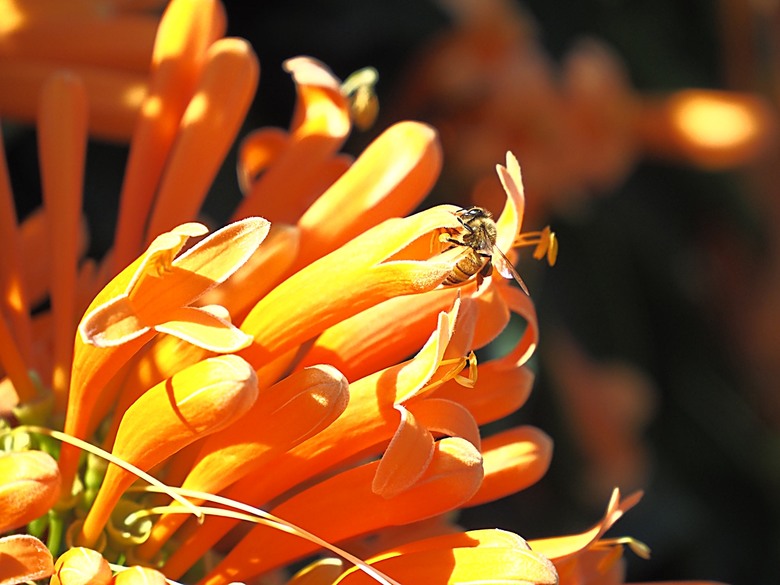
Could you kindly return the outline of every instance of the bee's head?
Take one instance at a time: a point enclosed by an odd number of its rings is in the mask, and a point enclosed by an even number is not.
[[[462,219],[464,223],[468,223],[475,220],[486,219],[492,219],[492,214],[487,210],[480,207],[475,206],[459,211],[457,215]]]

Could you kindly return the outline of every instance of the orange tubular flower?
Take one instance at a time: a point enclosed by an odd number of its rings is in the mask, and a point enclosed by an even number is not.
[[[51,585],[85,585],[89,584],[100,585],[109,584],[112,579],[112,574],[108,563],[101,554],[89,548],[76,547],[70,549],[59,557],[54,566],[55,573],[50,581]]]
[[[157,332],[173,335],[210,351],[236,351],[252,341],[212,308],[188,306],[204,292],[222,282],[252,254],[267,233],[268,225],[264,220],[253,218],[223,228],[177,258],[173,258],[191,236],[202,235],[207,229],[199,224],[186,224],[158,237],[144,255],[113,279],[93,301],[81,323],[75,346],[65,432],[82,438],[89,431],[90,419],[98,394],[115,372]],[[65,445],[60,460],[65,486],[69,487],[75,471],[75,450]]]
[[[60,475],[56,463],[52,457],[42,451],[21,451],[0,454],[0,531],[4,532],[25,525],[43,514],[54,505],[59,497]]]
[[[28,535],[18,534],[0,538],[0,583],[19,583],[41,579],[51,576],[54,570],[54,562],[51,553],[40,540]]]
[[[256,88],[259,66],[246,41],[222,38],[227,24],[219,0],[171,0],[158,18],[149,8],[156,0],[34,1],[0,1],[0,114],[38,123],[44,206],[18,224],[3,156],[0,165],[0,276],[0,530],[23,533],[0,538],[0,583],[47,579],[52,583],[161,583],[181,576],[213,585],[257,578],[282,583],[505,583],[550,585],[588,573],[590,555],[606,555],[597,567],[618,566],[603,531],[634,502],[613,503],[606,521],[584,536],[532,542],[501,530],[463,531],[452,522],[456,510],[501,498],[538,482],[550,464],[553,442],[543,431],[527,425],[483,437],[479,426],[503,419],[525,404],[534,379],[527,364],[539,340],[534,302],[512,279],[499,251],[515,260],[515,247],[534,246],[533,256],[554,262],[557,243],[551,231],[520,233],[525,205],[519,164],[511,153],[497,171],[507,199],[496,221],[496,248],[466,244],[463,209],[444,204],[414,213],[438,177],[442,159],[436,130],[419,122],[399,122],[384,131],[354,159],[340,152],[356,116],[363,122],[373,111],[371,90],[340,80],[313,58],[299,57],[285,63],[298,92],[290,129],[262,128],[249,133],[239,148],[238,175],[245,197],[229,224],[212,232],[196,221],[203,199],[239,128]],[[86,137],[130,140],[113,249],[101,260],[83,258],[89,238],[80,215]],[[501,357],[478,364],[474,353],[495,340],[515,313],[527,323],[520,339]],[[476,263],[491,254],[495,269],[452,283],[468,260]],[[316,562],[294,576],[284,573],[290,565],[325,550],[341,558]]]

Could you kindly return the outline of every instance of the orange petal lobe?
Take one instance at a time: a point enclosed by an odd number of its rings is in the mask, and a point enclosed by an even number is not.
[[[98,397],[109,384],[111,378],[154,334],[150,327],[167,322],[172,311],[192,301],[227,278],[252,255],[268,232],[268,222],[260,218],[248,218],[220,229],[174,260],[175,255],[184,245],[189,237],[206,233],[206,227],[196,223],[183,224],[156,238],[145,254],[125,269],[98,293],[81,321],[76,339],[65,428],[65,432],[81,438],[85,436]],[[60,459],[64,491],[69,492],[76,471],[78,451],[67,444],[62,447]],[[106,337],[106,330],[111,334],[109,347],[96,347],[96,341]],[[234,339],[244,343],[245,337],[228,328]],[[191,328],[185,333],[191,337],[193,332]],[[107,402],[110,397],[103,395],[101,399]]]
[[[513,494],[529,487],[541,479],[548,469],[552,457],[553,443],[550,437],[540,430],[533,427],[525,426],[502,432],[484,439],[482,446],[482,451],[484,462],[485,476],[479,490],[466,506],[475,506]]]
[[[636,504],[641,499],[642,493],[638,491],[621,502],[619,489],[615,488],[603,519],[589,530],[579,534],[533,540],[529,542],[533,549],[540,552],[552,560],[556,562],[578,554],[594,544],[622,515]]]
[[[5,532],[22,526],[45,514],[58,500],[60,493],[60,474],[55,460],[44,451],[13,451],[0,454],[0,532]]]
[[[48,578],[54,572],[54,562],[51,553],[41,541],[29,535],[19,534],[0,538],[0,585],[11,585]]]
[[[244,348],[251,344],[252,338],[233,325],[226,319],[205,308],[187,307],[180,307],[169,312],[167,321],[155,326],[155,330],[161,333],[166,333],[209,351],[217,353],[232,353]]]
[[[426,469],[433,455],[434,445],[433,438],[426,428],[418,423],[413,415],[406,409],[401,406],[395,408],[400,412],[401,418],[399,426],[379,464],[371,486],[373,492],[386,498],[394,497],[414,484]]]
[[[239,184],[242,193],[246,196],[254,183],[262,172],[271,165],[288,144],[289,135],[287,131],[274,127],[262,127],[252,131],[243,138],[239,145],[237,169]]]
[[[524,213],[525,201],[521,172],[517,159],[510,151],[506,153],[506,166],[497,165],[496,169],[500,180],[507,195],[507,199],[503,210],[496,222],[498,235],[496,244],[505,254],[510,251],[516,237],[520,232]]]
[[[462,438],[473,444],[476,448],[480,449],[480,438],[479,427],[468,409],[457,402],[438,398],[427,398],[407,405],[408,409],[413,412],[418,421],[426,427],[429,431]],[[474,388],[467,391],[475,392]]]

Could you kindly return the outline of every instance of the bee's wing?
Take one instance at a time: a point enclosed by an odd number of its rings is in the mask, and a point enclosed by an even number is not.
[[[493,254],[492,261],[493,265],[504,278],[509,279],[514,279],[520,286],[525,293],[530,296],[527,288],[522,278],[509,260],[497,246],[493,246],[492,250]]]

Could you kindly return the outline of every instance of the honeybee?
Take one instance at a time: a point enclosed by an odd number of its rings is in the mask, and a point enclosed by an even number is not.
[[[499,273],[505,278],[515,280],[527,294],[528,292],[523,280],[510,262],[496,244],[497,234],[497,228],[491,213],[486,209],[474,206],[467,209],[462,209],[454,214],[463,228],[449,231],[440,237],[443,242],[467,248],[466,252],[443,282],[445,286],[457,285],[476,275],[478,287],[482,280],[491,275],[494,267],[498,269]]]

